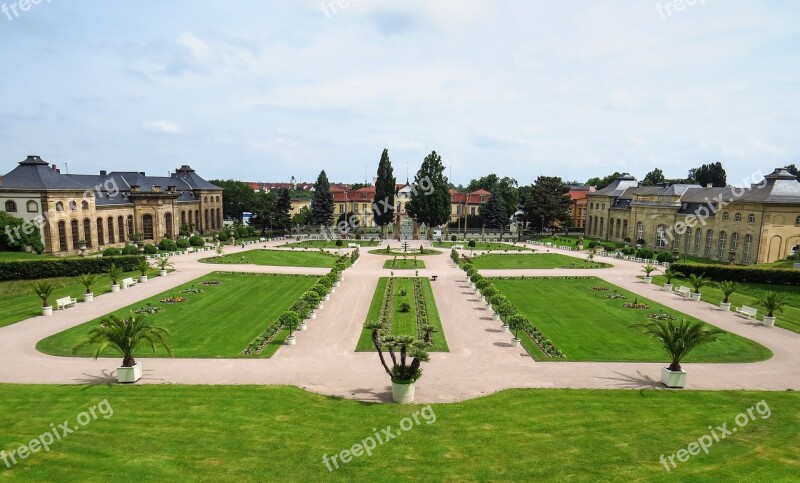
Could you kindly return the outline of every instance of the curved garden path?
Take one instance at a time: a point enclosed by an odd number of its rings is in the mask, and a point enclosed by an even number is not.
[[[658,388],[662,363],[534,362],[523,349],[509,346],[510,334],[503,333],[466,288],[464,273],[444,254],[424,257],[426,267],[420,275],[438,274],[438,281],[431,284],[451,353],[431,353],[431,361],[424,365],[424,375],[417,385],[417,402],[448,402],[473,398],[507,388],[598,388],[609,389]],[[358,399],[384,401],[390,398],[390,384],[374,353],[353,352],[379,276],[388,276],[390,271],[382,268],[385,256],[368,254],[364,248],[359,263],[345,272],[345,279],[306,332],[298,332],[298,345],[282,347],[272,359],[142,359],[145,375],[139,383],[215,384],[292,384],[319,393]],[[51,317],[35,317],[0,329],[0,382],[36,384],[80,384],[111,383],[119,360],[58,357],[43,354],[34,349],[37,341],[214,271],[323,274],[327,269],[241,265],[214,265],[197,262],[211,252],[174,257],[176,272],[121,292],[97,297],[93,303],[54,313]],[[770,328],[718,310],[710,304],[686,301],[637,279],[641,264],[611,259],[614,268],[585,270],[482,270],[486,275],[594,275],[670,307],[770,347],[775,356],[767,361],[743,364],[683,364],[688,374],[687,389],[737,389],[770,390],[800,389],[800,335],[777,327]],[[550,252],[573,256],[582,255],[549,247]],[[228,247],[226,253],[235,253],[243,249]]]

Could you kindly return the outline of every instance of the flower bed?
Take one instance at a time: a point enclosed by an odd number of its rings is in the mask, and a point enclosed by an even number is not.
[[[167,304],[181,303],[186,301],[186,297],[176,296],[169,296],[171,297],[167,297],[160,300],[160,303]]]
[[[204,290],[196,288],[193,285],[192,287],[182,290],[181,293],[194,293],[199,294],[204,293]]]
[[[420,340],[424,339],[424,335],[429,326],[428,311],[423,285],[421,280],[418,276],[413,279],[414,294],[416,309],[417,335]]]
[[[647,304],[638,302],[638,298],[635,298],[633,302],[631,302],[623,304],[623,307],[627,308],[636,309],[640,309],[649,310],[650,306]]]
[[[550,357],[558,358],[562,358],[566,357],[553,343],[550,339],[543,335],[539,329],[533,325],[529,325],[523,329],[525,332],[537,346],[541,349],[543,353]]]
[[[596,291],[609,291],[610,289],[606,287],[589,287],[589,290]]]
[[[163,308],[158,306],[153,306],[149,304],[148,303],[146,307],[142,307],[135,310],[134,309],[134,314],[148,314],[150,315],[155,314],[163,310]]]
[[[217,280],[209,280],[201,282],[201,285],[210,286],[217,285],[221,285],[219,284],[223,283]]]
[[[655,312],[657,313],[648,314],[647,317],[653,320],[677,320],[677,317],[676,317],[665,312]]]

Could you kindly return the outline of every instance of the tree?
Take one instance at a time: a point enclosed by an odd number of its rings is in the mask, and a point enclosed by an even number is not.
[[[658,183],[662,183],[666,180],[662,170],[656,167],[654,170],[647,173],[642,181],[642,185],[647,186],[654,186],[658,184]]]
[[[242,212],[254,212],[258,203],[258,195],[247,183],[233,180],[212,180],[211,183],[222,188],[223,188],[223,217],[231,219],[236,219],[242,221]]]
[[[406,205],[407,212],[419,223],[423,223],[429,227],[440,226],[449,220],[451,208],[450,197],[447,178],[443,175],[444,169],[441,157],[433,150],[424,160],[416,175],[410,201]]]
[[[44,247],[41,241],[40,229],[36,224],[11,215],[4,211],[0,211],[0,251],[22,251],[29,247],[38,253],[42,253]]]
[[[253,211],[253,217],[251,218],[250,225],[260,229],[263,235],[268,230],[273,230],[275,225],[275,216],[277,201],[277,195],[273,192],[261,192],[258,197],[258,201],[256,207]]]
[[[476,180],[472,180],[467,187],[467,192],[472,192],[481,189],[488,191],[500,197],[503,207],[503,217],[507,220],[511,219],[518,209],[520,204],[521,196],[520,188],[518,188],[518,183],[516,179],[508,177],[499,178],[496,174],[491,174]],[[482,206],[481,212],[484,210]]]
[[[312,212],[308,206],[303,206],[292,216],[291,221],[293,225],[305,226],[310,224],[312,219]]]
[[[554,177],[540,176],[530,188],[524,209],[525,220],[533,226],[542,228],[547,226],[553,221],[565,222],[568,218],[570,206],[569,189],[562,181],[560,177]]]
[[[720,162],[708,164],[709,165],[704,164],[698,168],[693,169],[689,171],[688,180],[692,183],[697,184],[704,187],[708,185],[715,187],[723,187],[727,186],[727,179],[725,170]]]
[[[699,346],[716,340],[719,335],[725,332],[715,328],[708,328],[701,322],[688,322],[684,317],[678,325],[670,321],[655,321],[643,324],[635,324],[634,327],[640,327],[645,329],[645,333],[660,341],[664,349],[671,357],[670,371],[681,371],[680,363],[684,357]]]
[[[291,220],[290,216],[291,206],[291,201],[289,191],[287,188],[280,188],[278,191],[275,207],[274,224],[275,228],[287,230],[291,228]]]
[[[169,355],[172,356],[172,351],[165,338],[169,333],[166,329],[150,325],[144,322],[145,315],[134,315],[129,319],[120,318],[115,315],[102,319],[99,325],[90,330],[88,336],[73,348],[73,355],[87,345],[98,345],[93,357],[97,359],[105,349],[109,347],[121,353],[123,357],[122,367],[132,367],[136,364],[133,355],[141,345],[150,346],[155,354],[157,344],[164,347]]]
[[[585,185],[591,186],[595,186],[599,190],[604,188],[611,184],[615,180],[623,174],[615,171],[614,173],[603,178],[596,177],[588,179]]]
[[[379,357],[382,366],[393,382],[406,384],[415,382],[422,375],[421,363],[429,361],[428,349],[431,345],[431,339],[433,331],[425,331],[424,339],[420,340],[413,337],[405,335],[396,336],[383,334],[388,331],[385,325],[377,321],[371,321],[366,324],[366,328],[371,331],[371,337]],[[388,351],[393,365],[390,369],[384,354],[384,350]]]
[[[795,175],[800,181],[800,173],[794,163],[789,165],[786,165],[785,168],[789,173]]]
[[[311,204],[312,216],[312,224],[329,226],[333,221],[334,208],[333,195],[330,190],[330,185],[328,179],[324,170],[320,173],[314,186],[315,190],[314,197]]]
[[[375,196],[373,201],[374,219],[375,223],[381,227],[382,233],[382,237],[386,238],[386,225],[392,222],[394,215],[395,191],[396,180],[393,174],[393,170],[388,153],[388,149],[384,149],[379,162],[375,187]]]
[[[485,207],[481,212],[485,226],[489,228],[503,230],[508,222],[508,218],[505,217],[505,209],[503,200],[496,192],[492,192],[489,200]]]

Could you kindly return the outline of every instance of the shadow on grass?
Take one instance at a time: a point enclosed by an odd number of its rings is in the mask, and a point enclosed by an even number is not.
[[[614,372],[620,377],[605,377],[599,378],[613,381],[620,381],[615,385],[622,388],[633,389],[656,389],[664,387],[660,381],[652,378],[637,371],[636,375],[629,375],[618,372]]]

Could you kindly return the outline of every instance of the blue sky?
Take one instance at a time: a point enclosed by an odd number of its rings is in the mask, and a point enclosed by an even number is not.
[[[45,0],[23,12],[17,1],[0,0],[16,8],[0,15],[0,42],[4,45],[0,129],[1,172],[10,170],[30,153],[75,172],[128,169],[160,174],[188,162],[204,177],[280,181],[293,177],[312,181],[323,167],[334,180],[355,182],[374,175],[382,149],[388,146],[398,179],[414,172],[425,155],[435,149],[451,169],[456,184],[492,172],[530,184],[539,174],[581,180],[619,170],[641,176],[660,166],[668,177],[684,177],[689,168],[716,161],[724,163],[731,184],[788,163],[800,163],[800,7],[793,1],[749,2],[713,0],[653,1],[540,2],[536,1],[404,1],[350,0],[344,9],[333,0],[317,1],[125,1]]]

